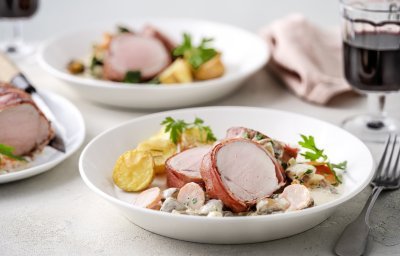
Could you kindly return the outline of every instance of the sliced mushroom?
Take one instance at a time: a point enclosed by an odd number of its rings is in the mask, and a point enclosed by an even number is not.
[[[182,211],[186,210],[187,207],[183,204],[179,202],[175,199],[171,197],[168,197],[162,204],[160,211],[169,212],[178,211]]]
[[[221,200],[211,199],[204,205],[199,209],[200,214],[202,214],[206,215],[212,212],[222,212],[223,206],[223,204]]]
[[[208,213],[207,216],[208,217],[223,217],[223,216],[222,212],[218,211],[212,211]]]
[[[179,190],[178,188],[169,188],[167,189],[162,192],[162,199],[164,199],[164,200],[170,197],[176,198],[177,194],[178,194]]]
[[[259,201],[256,206],[256,210],[257,214],[261,214],[261,215],[265,214],[269,214],[273,212],[280,211],[285,211],[289,206],[289,202],[284,198],[266,198]]]

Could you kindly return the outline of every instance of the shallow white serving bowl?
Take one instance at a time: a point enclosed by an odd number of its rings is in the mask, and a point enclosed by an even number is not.
[[[199,20],[179,18],[140,18],[127,21],[109,22],[105,24],[99,24],[93,27],[72,32],[50,39],[42,45],[39,51],[39,62],[44,69],[55,76],[66,81],[81,95],[90,100],[114,106],[125,107],[154,109],[179,107],[193,105],[211,101],[228,94],[238,88],[243,81],[262,67],[269,58],[269,51],[264,41],[256,35],[242,29],[229,25],[213,22]],[[211,37],[215,39],[214,46],[222,52],[222,57],[227,69],[226,73],[223,77],[201,82],[163,86],[154,86],[143,84],[129,84],[106,81],[85,77],[75,76],[68,73],[66,66],[69,61],[74,58],[83,58],[90,55],[93,43],[101,41],[103,33],[107,31],[115,31],[116,24],[125,24],[138,30],[145,24],[151,24],[158,27],[177,42],[182,42],[182,32],[189,32],[197,43],[203,37]]]
[[[46,91],[40,91],[41,95],[49,107],[55,114],[63,130],[62,131],[66,146],[66,152],[62,153],[52,148],[47,147],[39,154],[35,157],[34,161],[28,163],[25,169],[19,171],[3,174],[0,175],[0,184],[27,178],[49,170],[67,158],[77,150],[82,145],[85,135],[85,127],[82,115],[78,109],[68,100],[56,94]]]
[[[370,153],[366,146],[358,139],[349,133],[336,126],[313,118],[291,113],[269,109],[238,107],[206,107],[171,111],[154,114],[135,119],[107,131],[99,135],[88,144],[81,155],[79,165],[81,175],[85,183],[96,193],[120,209],[127,218],[137,225],[145,229],[158,234],[182,240],[205,243],[248,243],[265,241],[285,237],[302,232],[313,227],[328,218],[336,208],[356,195],[369,183],[373,173],[373,161]],[[336,199],[327,203],[300,211],[264,216],[212,218],[197,216],[178,215],[135,207],[132,203],[136,194],[123,192],[114,185],[112,179],[112,172],[113,166],[118,156],[125,151],[133,148],[141,141],[156,133],[160,128],[160,122],[167,116],[191,121],[196,117],[202,118],[214,131],[218,138],[224,137],[226,130],[232,126],[243,126],[259,130],[270,136],[283,141],[296,144],[299,139],[299,134],[314,135],[317,144],[330,156],[331,160],[336,162],[348,160],[348,171],[344,176],[343,193]]]

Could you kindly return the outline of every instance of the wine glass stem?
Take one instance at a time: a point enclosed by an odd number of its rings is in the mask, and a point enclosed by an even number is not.
[[[17,20],[12,22],[12,35],[9,43],[6,49],[7,52],[10,53],[14,53],[18,52],[18,45],[21,45],[23,41],[22,37],[23,25],[21,20]]]
[[[378,93],[368,93],[368,100],[369,110],[373,118],[367,123],[368,128],[373,129],[380,129],[384,127],[385,125],[383,121],[386,115],[385,109],[386,97],[384,94]]]

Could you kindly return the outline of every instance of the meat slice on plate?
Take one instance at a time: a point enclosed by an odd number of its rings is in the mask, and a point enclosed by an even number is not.
[[[286,143],[273,139],[266,135],[258,131],[249,128],[241,127],[232,127],[227,130],[226,139],[233,138],[242,138],[249,139],[261,144],[265,148],[273,153],[278,160],[285,164],[292,158],[296,158],[299,151],[299,149],[286,144]]]
[[[180,188],[189,182],[193,182],[197,183],[202,186],[204,185],[200,172],[200,168],[202,160],[204,156],[212,147],[206,146],[198,147],[192,148],[176,154],[171,157],[166,161],[165,166],[166,166],[167,184],[168,187],[173,187]]]
[[[165,47],[168,51],[168,52],[172,52],[178,45],[175,41],[164,33],[158,28],[152,25],[149,24],[145,25],[140,34],[146,37],[152,37],[157,39],[161,41],[161,42]]]
[[[0,144],[3,144],[14,147],[14,155],[27,155],[44,148],[54,136],[54,132],[52,129],[49,121],[39,109],[27,93],[19,89],[7,84],[0,84]]]
[[[171,63],[171,56],[161,41],[153,37],[143,36],[130,33],[123,33],[112,38],[110,45],[104,59],[104,70],[103,74],[106,79],[117,81],[122,81],[128,71],[140,71],[143,80],[150,79],[159,73]]]
[[[209,197],[222,200],[225,206],[229,207],[232,211],[237,212],[247,211],[251,206],[255,205],[258,200],[269,196],[285,184],[285,180],[283,174],[283,168],[273,156],[259,144],[250,140],[237,138],[223,141],[215,145],[212,149],[203,159],[201,167],[201,175],[205,183],[206,190]]]

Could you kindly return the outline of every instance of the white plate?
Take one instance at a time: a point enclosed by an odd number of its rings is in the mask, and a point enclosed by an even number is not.
[[[228,94],[236,89],[243,81],[262,67],[267,61],[269,57],[269,51],[264,41],[256,35],[239,28],[219,23],[192,19],[172,18],[139,18],[133,20],[102,24],[62,35],[49,40],[43,44],[39,51],[39,62],[44,69],[55,76],[68,82],[74,90],[84,97],[93,101],[115,106],[154,109],[179,107],[198,104],[214,100]],[[183,85],[151,86],[140,84],[128,84],[81,77],[69,74],[65,68],[67,63],[73,58],[82,58],[90,54],[93,43],[101,41],[102,36],[105,31],[115,31],[115,24],[126,24],[133,28],[140,28],[146,23],[155,25],[178,42],[182,42],[182,32],[189,32],[197,42],[202,37],[211,37],[215,38],[214,46],[221,51],[223,60],[227,68],[227,72],[223,77],[202,82],[197,82]]]
[[[64,129],[65,142],[66,146],[66,152],[62,153],[52,148],[47,147],[39,154],[35,157],[34,161],[30,162],[26,168],[22,170],[0,175],[0,184],[23,179],[36,175],[49,170],[67,158],[81,146],[83,142],[85,134],[85,127],[82,115],[78,109],[68,100],[56,94],[46,91],[40,91],[43,98],[51,110],[55,113],[60,124]]]
[[[373,160],[368,148],[358,139],[349,133],[334,125],[312,118],[296,114],[281,111],[257,108],[235,107],[209,107],[188,109],[158,113],[135,119],[102,133],[90,142],[82,152],[79,163],[80,172],[85,183],[97,194],[119,208],[128,219],[140,227],[155,233],[177,239],[205,243],[217,243],[228,244],[260,242],[290,236],[311,228],[328,218],[336,208],[356,195],[368,184],[372,176]],[[149,137],[160,129],[160,122],[167,116],[188,120],[193,120],[196,116],[202,118],[213,130],[218,138],[223,137],[227,129],[232,126],[242,126],[253,128],[277,139],[291,143],[298,143],[300,133],[314,136],[318,145],[323,148],[333,162],[348,160],[348,170],[344,177],[343,192],[337,199],[321,205],[299,211],[264,216],[212,218],[197,216],[179,215],[135,207],[132,204],[135,194],[122,192],[113,184],[112,177],[113,165],[120,154],[127,150],[134,148],[140,141]]]

